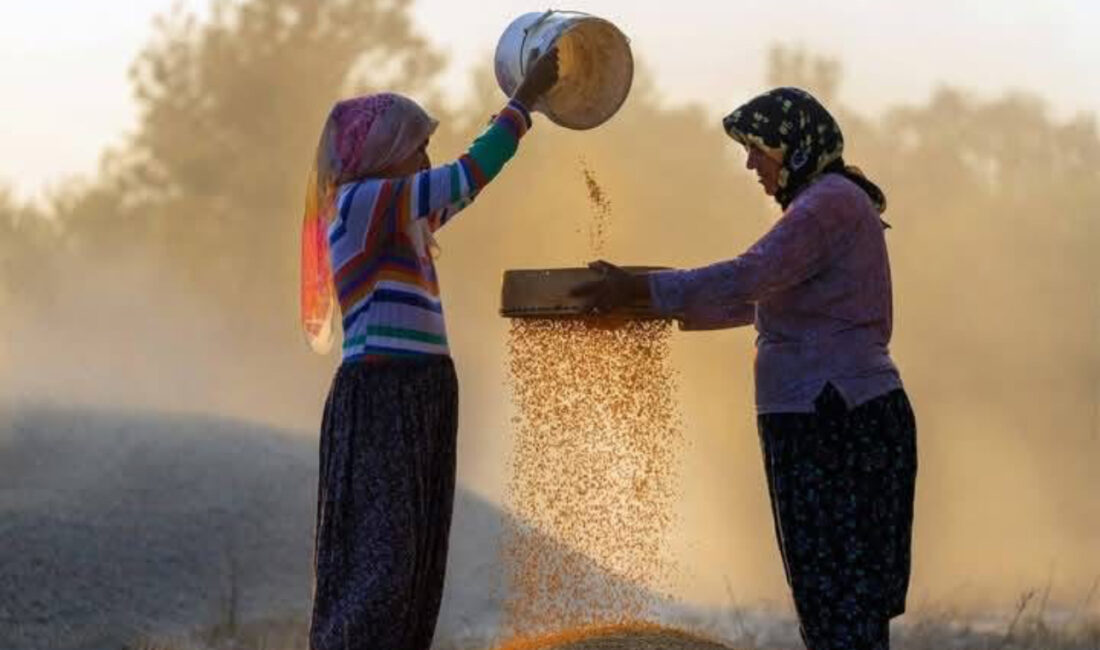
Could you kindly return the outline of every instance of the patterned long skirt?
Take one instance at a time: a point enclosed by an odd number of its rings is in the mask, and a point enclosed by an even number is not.
[[[326,403],[321,433],[318,500],[315,548],[315,582],[309,647],[313,650],[427,650],[431,645],[442,594],[455,485],[457,420],[457,379],[450,357],[428,357],[342,365],[336,374]]]
[[[889,646],[889,619],[904,613],[910,573],[910,551],[917,458],[915,418],[904,390],[896,390],[849,410],[837,390],[829,383],[816,400],[814,413],[762,414],[758,421],[777,538],[806,646],[811,650],[887,650]]]

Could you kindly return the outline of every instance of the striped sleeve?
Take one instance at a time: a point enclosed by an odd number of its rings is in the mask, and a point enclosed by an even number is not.
[[[433,231],[445,224],[452,216],[470,204],[481,189],[494,179],[503,167],[515,154],[519,141],[532,126],[529,110],[513,99],[495,116],[487,129],[475,140],[466,153],[454,161],[432,169],[417,173],[408,179],[409,190],[404,197],[408,202],[406,213],[413,218],[427,218]]]

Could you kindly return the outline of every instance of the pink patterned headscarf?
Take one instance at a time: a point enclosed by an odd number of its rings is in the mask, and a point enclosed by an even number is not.
[[[379,93],[341,101],[334,105],[323,128],[307,187],[301,246],[301,324],[311,347],[322,355],[330,350],[334,336],[333,321],[335,302],[327,235],[328,227],[335,212],[335,201],[338,188],[345,183],[371,177],[408,158],[431,136],[438,124],[413,100],[395,93]]]

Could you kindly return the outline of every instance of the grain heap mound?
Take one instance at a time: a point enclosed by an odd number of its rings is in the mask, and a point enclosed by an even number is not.
[[[576,629],[556,634],[546,635],[539,638],[518,640],[503,646],[498,650],[730,650],[727,646],[701,637],[658,626],[641,624]]]

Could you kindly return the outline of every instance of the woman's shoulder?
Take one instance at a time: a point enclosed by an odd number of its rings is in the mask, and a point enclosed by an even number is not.
[[[795,203],[801,203],[800,208],[824,216],[830,216],[835,219],[856,218],[867,216],[878,217],[878,212],[867,193],[857,184],[840,173],[828,173],[823,175],[797,197]]]
[[[362,193],[375,193],[383,189],[384,186],[392,182],[390,179],[376,178],[365,178],[347,182],[338,187],[337,194],[341,198]]]
[[[352,181],[339,185],[336,191],[333,220],[330,230],[335,233],[342,233],[349,229],[355,232],[359,231],[372,221],[379,210],[385,210],[388,204],[392,204],[394,193],[387,179],[368,178]]]
[[[351,210],[359,211],[365,206],[375,205],[378,199],[384,199],[388,196],[392,197],[396,188],[395,179],[373,178],[364,178],[342,184],[338,187],[336,204],[338,208],[345,213]]]
[[[822,175],[805,190],[799,198],[821,202],[869,203],[870,201],[865,192],[854,182],[842,174],[835,172],[831,172]]]

